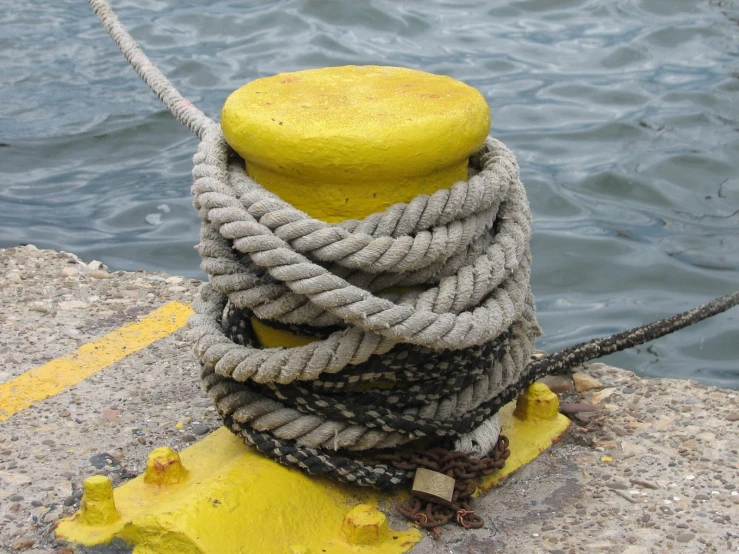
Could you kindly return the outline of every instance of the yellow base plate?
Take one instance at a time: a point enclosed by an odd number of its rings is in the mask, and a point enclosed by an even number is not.
[[[510,455],[502,469],[484,478],[479,488],[478,494],[496,486],[506,477],[534,459],[559,440],[567,430],[571,422],[568,418],[558,412],[559,404],[557,397],[544,384],[536,383],[516,402],[510,402],[499,411],[502,432],[509,440]]]
[[[406,552],[423,537],[422,532],[412,527],[406,531],[390,530],[385,516],[406,492],[391,494],[341,485],[322,478],[309,477],[300,471],[276,464],[245,445],[224,427],[182,452],[181,457],[166,447],[152,452],[144,474],[113,490],[107,478],[93,477],[87,480],[80,510],[73,516],[59,521],[56,531],[58,539],[87,546],[106,544],[118,538],[132,546],[134,554],[283,554],[387,554]],[[504,432],[510,439],[511,455],[504,469],[485,479],[482,489],[490,488],[551,445],[567,428],[569,420],[557,413],[557,397],[543,385],[535,384],[519,399],[517,406],[511,403],[500,412]]]

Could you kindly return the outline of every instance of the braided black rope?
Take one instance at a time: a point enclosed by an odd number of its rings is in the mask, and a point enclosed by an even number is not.
[[[352,404],[367,408],[380,404],[405,407],[422,405],[438,400],[451,391],[460,390],[477,381],[494,361],[501,358],[511,337],[510,331],[506,331],[489,343],[455,351],[438,351],[414,345],[401,343],[382,356],[374,356],[365,363],[348,367],[336,374],[327,374],[321,379],[298,385],[281,385],[279,391],[285,397],[280,400],[288,400],[307,391],[318,401],[337,398],[336,393],[352,398]],[[258,341],[251,331],[250,321],[252,313],[229,305],[224,322],[227,336],[239,345],[259,347]],[[379,381],[394,385],[392,389],[382,390],[360,388],[363,383],[375,383]],[[271,387],[263,387],[262,392],[269,395],[275,393]],[[269,327],[280,328],[268,321]]]
[[[352,367],[350,371],[335,374],[335,378],[349,385],[389,379],[394,388],[390,390],[369,389],[352,392],[345,389],[327,394],[315,392],[312,387],[313,382],[299,382],[287,385],[262,385],[252,382],[232,383],[230,391],[251,390],[304,413],[388,432],[397,432],[416,437],[454,437],[469,431],[476,420],[471,418],[462,419],[461,425],[453,416],[444,420],[424,418],[407,412],[408,408],[421,407],[446,396],[453,396],[460,388],[487,378],[492,373],[497,373],[495,365],[507,354],[511,341],[511,333],[507,332],[487,344],[455,351],[437,351],[409,344],[400,343],[386,354],[372,356],[367,362]],[[231,339],[237,342],[257,343],[252,333],[232,333],[250,326],[249,320],[240,319],[242,310],[230,308],[225,322]],[[405,388],[406,383],[415,381],[419,383],[412,388]],[[363,377],[353,381],[353,375]]]
[[[325,476],[338,481],[353,485],[374,487],[380,489],[388,489],[396,487],[412,478],[412,472],[393,468],[385,464],[369,464],[340,453],[329,455],[323,450],[301,446],[292,441],[276,439],[272,434],[257,431],[248,425],[235,421],[232,416],[224,416],[224,425],[237,435],[243,438],[245,442],[270,458],[284,465],[298,467],[313,475]],[[233,385],[209,368],[202,367],[201,378],[208,393],[217,401],[220,396],[213,391],[221,384]]]
[[[304,386],[280,387],[279,391],[251,383],[237,386],[256,387],[263,393],[271,391],[274,397],[306,413],[314,413],[349,422],[355,422],[371,427],[380,420],[383,429],[416,435],[434,437],[438,444],[448,446],[453,438],[478,425],[520,394],[530,385],[544,376],[563,372],[584,362],[649,342],[725,311],[739,304],[739,291],[682,313],[613,335],[584,342],[529,363],[518,380],[505,388],[502,392],[456,419],[430,420],[408,414],[399,417],[391,410],[382,405],[385,395],[397,395],[407,401],[423,403],[433,399],[409,394],[409,388],[405,397],[397,391],[372,391],[357,393],[356,396],[368,395],[360,401],[352,400],[352,392],[338,395],[347,405],[326,403],[325,398],[310,391]],[[357,459],[356,454],[339,451],[330,456],[325,450],[304,447],[292,441],[276,439],[273,435],[257,431],[246,424],[236,422],[232,417],[226,415],[224,422],[227,427],[261,452],[280,463],[300,467],[311,474],[327,476],[346,483],[383,489],[394,487],[411,479],[413,473],[396,469],[383,464],[371,464]],[[504,349],[507,337],[499,337],[490,348],[475,348],[476,352],[456,351],[458,355],[466,352],[470,360],[478,359],[485,363],[493,363]],[[377,371],[369,375],[399,375],[394,369],[381,370],[388,362],[385,356],[377,356],[366,363],[377,365]],[[208,391],[225,380],[210,369],[203,368],[203,380]],[[415,376],[423,373],[425,363],[415,364],[411,361],[399,372]],[[238,312],[229,309],[230,330],[248,328],[249,322],[243,319],[234,327]],[[460,372],[458,366],[436,364],[437,378],[443,378],[447,371]],[[392,351],[415,347],[411,345],[399,345]],[[236,384],[230,382],[228,391],[232,393]],[[438,396],[444,396],[445,388],[438,390]],[[347,379],[341,374],[337,374],[336,379]],[[349,410],[346,405],[362,407]],[[246,340],[242,333],[237,340]],[[353,370],[361,372],[362,367],[358,366]],[[406,361],[412,356],[402,356]],[[478,376],[473,370],[470,375]]]

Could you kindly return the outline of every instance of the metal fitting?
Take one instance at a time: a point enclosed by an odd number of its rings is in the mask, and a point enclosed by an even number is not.
[[[187,478],[188,472],[182,463],[179,454],[175,451],[168,447],[160,447],[152,451],[148,458],[144,476],[144,483],[161,486],[174,485],[184,482]]]
[[[342,534],[349,543],[360,546],[371,546],[379,543],[388,531],[388,525],[386,516],[375,507],[367,504],[360,504],[347,513],[342,524]]]
[[[83,494],[78,517],[81,524],[93,526],[103,526],[116,522],[120,517],[115,506],[112,483],[107,476],[98,475],[85,479],[83,487]]]
[[[559,401],[557,396],[545,385],[541,383],[534,383],[522,394],[518,398],[514,414],[515,418],[525,421],[546,421],[551,420],[557,417],[559,410]]]

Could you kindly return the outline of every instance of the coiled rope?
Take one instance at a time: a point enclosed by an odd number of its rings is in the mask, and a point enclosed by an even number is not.
[[[203,222],[199,251],[210,280],[195,305],[196,314],[191,321],[206,385],[227,423],[249,442],[274,457],[311,465],[310,470],[364,485],[390,486],[407,477],[406,473],[335,455],[338,450],[364,450],[393,447],[424,437],[456,439],[474,430],[488,417],[475,413],[478,406],[515,382],[530,358],[538,332],[529,280],[530,211],[513,156],[500,142],[490,139],[471,163],[477,174],[451,188],[348,224],[332,226],[311,218],[277,198],[246,176],[242,160],[230,161],[224,141],[206,134],[195,156],[193,198]],[[304,326],[309,323],[324,339],[296,348],[259,348],[248,329],[251,314],[278,324]],[[427,291],[399,294],[394,300],[375,292],[402,280],[404,284],[429,283],[432,275],[442,275]],[[357,389],[379,379],[393,381],[392,391]],[[484,454],[497,443],[497,436],[481,448]],[[444,383],[455,376],[465,388]]]
[[[227,146],[219,126],[183,97],[141,51],[104,0],[88,1],[130,64],[176,118],[201,138],[194,160],[192,196],[202,221],[199,251],[209,282],[202,287],[190,323],[202,369],[202,380],[228,427],[251,445],[280,462],[346,482],[383,488],[400,484],[411,477],[411,472],[363,458],[362,452],[395,447],[424,438],[480,457],[497,443],[497,411],[536,379],[597,357],[647,342],[739,304],[739,291],[680,315],[603,339],[593,340],[529,364],[538,330],[529,279],[531,214],[514,155],[500,142],[491,138],[470,161],[471,175],[467,181],[359,220],[330,225],[311,218],[268,192],[246,175],[243,161]],[[252,314],[272,326],[323,339],[296,348],[260,348],[249,326]],[[427,287],[421,292],[382,293],[399,283]],[[376,386],[389,380],[391,389]]]

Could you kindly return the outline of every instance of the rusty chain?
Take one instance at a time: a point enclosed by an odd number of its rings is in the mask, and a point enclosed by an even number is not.
[[[404,451],[379,455],[377,460],[390,463],[395,468],[410,471],[423,468],[444,474],[455,479],[453,497],[449,505],[413,496],[396,505],[397,510],[407,519],[422,527],[433,531],[436,539],[440,536],[437,528],[453,521],[465,528],[481,528],[484,524],[483,518],[475,513],[473,495],[481,478],[503,468],[506,460],[510,455],[508,438],[501,435],[495,447],[482,459],[472,459],[462,452],[452,451],[441,448],[434,448],[423,451]]]

